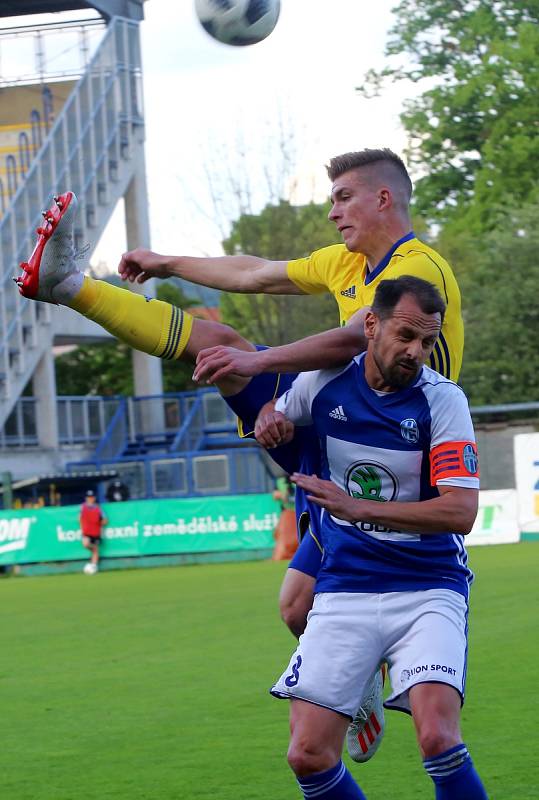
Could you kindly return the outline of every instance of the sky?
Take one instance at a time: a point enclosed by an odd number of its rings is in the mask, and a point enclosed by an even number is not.
[[[279,136],[291,137],[294,168],[292,201],[324,200],[330,189],[324,166],[333,155],[366,147],[388,146],[401,154],[407,140],[398,118],[404,98],[411,95],[415,87],[402,84],[385,87],[382,96],[368,101],[355,91],[368,69],[384,67],[384,49],[393,20],[391,10],[397,0],[377,0],[376,4],[357,0],[281,0],[281,14],[274,32],[262,43],[247,47],[232,47],[215,42],[199,25],[192,0],[146,0],[141,28],[146,128],[146,163],[152,248],[160,253],[197,255],[222,253],[220,243],[234,209],[231,204],[224,214],[216,214],[212,198],[221,190],[230,191],[229,173],[252,189],[254,206],[260,208],[268,199],[263,170],[279,170]],[[126,247],[123,208],[119,206],[91,258],[92,265],[106,265],[113,270]],[[88,16],[82,12],[71,12],[71,17]],[[22,39],[16,46],[23,57]],[[210,192],[208,175],[214,188]]]
[[[331,156],[365,147],[388,146],[401,153],[406,141],[399,119],[404,86],[387,87],[380,99],[365,100],[354,91],[369,68],[384,66],[384,48],[392,21],[393,0],[366,3],[361,0],[282,0],[280,18],[274,31],[264,42],[248,47],[232,47],[215,42],[199,25],[191,0],[173,3],[168,0],[147,0],[141,29],[146,123],[146,161],[150,208],[152,248],[166,254],[219,255],[223,219],[217,226],[208,185],[208,170],[216,184],[226,180],[226,162],[245,172],[246,161],[237,160],[238,140],[249,150],[249,175],[257,171],[252,166],[272,162],[271,152],[281,124],[293,137],[298,160],[294,173],[300,184],[293,198],[298,202],[324,199],[330,190],[324,166]],[[125,246],[121,208],[96,249],[92,262],[112,263]]]

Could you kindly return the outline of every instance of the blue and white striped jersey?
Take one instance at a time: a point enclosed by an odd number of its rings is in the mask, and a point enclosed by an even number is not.
[[[303,373],[277,402],[276,408],[297,425],[313,424],[320,441],[322,456],[322,477],[333,481],[350,495],[360,499],[407,502],[426,500],[438,496],[437,485],[444,484],[477,489],[479,485],[475,437],[466,398],[459,386],[424,366],[413,386],[391,393],[379,393],[370,388],[365,378],[363,353],[344,368]],[[316,591],[371,592],[408,591],[441,587],[453,589],[467,596],[473,575],[469,569],[462,535],[448,531],[426,534],[399,531],[369,522],[349,523],[324,512],[321,527],[324,555],[316,586]]]

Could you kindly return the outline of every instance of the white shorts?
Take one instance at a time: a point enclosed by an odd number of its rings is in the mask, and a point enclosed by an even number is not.
[[[436,682],[452,685],[464,699],[467,647],[467,602],[461,594],[447,589],[432,589],[423,591],[382,593],[321,593],[316,595],[306,628],[286,670],[270,691],[276,697],[302,699],[352,717],[356,714],[367,685],[383,661],[388,663],[392,692],[384,707],[410,712],[408,692],[411,687],[421,682]]]

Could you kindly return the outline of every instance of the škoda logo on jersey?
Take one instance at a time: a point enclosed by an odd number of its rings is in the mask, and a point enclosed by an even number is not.
[[[387,467],[375,462],[356,462],[348,468],[345,477],[345,488],[350,495],[355,498],[385,502],[393,500],[397,496],[398,486],[398,479]]]

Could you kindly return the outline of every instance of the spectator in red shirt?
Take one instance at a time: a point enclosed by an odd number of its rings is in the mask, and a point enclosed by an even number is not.
[[[89,490],[86,494],[85,502],[82,504],[80,512],[80,525],[82,533],[82,544],[91,552],[91,558],[89,563],[85,565],[84,570],[85,574],[94,574],[98,571],[99,553],[99,547],[101,540],[102,528],[107,524],[107,520],[96,501],[96,497],[93,491]]]

